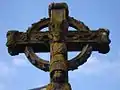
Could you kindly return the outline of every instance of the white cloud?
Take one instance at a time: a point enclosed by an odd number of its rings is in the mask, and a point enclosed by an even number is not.
[[[13,57],[12,64],[15,66],[23,67],[24,66],[28,66],[29,62],[25,56],[24,54],[21,54],[18,56]]]
[[[86,63],[82,66],[81,66],[80,70],[81,69],[80,71],[87,74],[94,74],[97,73],[95,74],[100,73],[103,71],[107,68],[108,68],[109,64],[109,62],[100,61],[97,57],[93,56],[91,57],[90,57]]]
[[[118,74],[118,72],[120,76],[120,70],[119,72],[120,65],[120,61],[116,61],[118,60],[112,62],[109,60],[102,60],[99,58],[95,56],[91,56],[85,64],[81,66],[76,70],[73,72],[70,73],[72,74],[71,77],[73,77],[79,74],[92,75],[100,75],[109,73],[113,73],[114,72]]]
[[[17,74],[16,70],[18,66],[20,67],[27,66],[29,64],[29,60],[28,62],[24,57],[13,57],[13,60],[11,60],[11,63],[3,61],[0,61],[0,78],[9,76],[10,75],[14,75],[16,72]],[[0,90],[1,90],[1,89],[0,88]]]
[[[0,78],[4,77],[8,77],[10,75],[14,75],[14,74],[16,70],[13,66],[5,62],[1,61],[0,62]],[[0,88],[0,90],[1,90],[1,89]]]
[[[17,66],[27,66],[27,63],[25,59],[21,58],[14,58],[13,60],[13,64]]]

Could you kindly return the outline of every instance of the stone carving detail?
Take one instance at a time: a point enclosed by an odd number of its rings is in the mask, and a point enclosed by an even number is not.
[[[31,47],[26,47],[25,50],[25,54],[29,61],[36,67],[44,71],[49,71],[49,62],[38,57],[33,51]]]
[[[37,40],[35,41],[39,40],[38,41],[43,39],[43,35],[42,34],[38,34],[37,32],[35,33],[32,35],[31,34],[30,40],[34,40],[32,41]]]
[[[7,41],[6,45],[10,47],[14,47],[16,43],[16,33],[19,31],[8,31],[7,34]]]
[[[23,33],[21,32],[19,33],[17,38],[20,38],[16,40],[19,40],[23,42],[27,41],[28,40],[27,33]]]
[[[37,22],[33,24],[32,25],[32,26],[28,28],[27,32],[12,31],[8,31],[7,36],[7,42],[6,44],[8,48],[8,51],[12,56],[17,55],[20,53],[25,53],[26,56],[32,65],[46,72],[50,72],[50,83],[46,86],[46,90],[72,90],[70,83],[69,85],[68,75],[68,71],[77,69],[80,65],[84,64],[90,56],[92,52],[93,51],[97,51],[104,54],[108,53],[110,49],[109,46],[110,42],[111,42],[109,38],[109,32],[107,29],[101,28],[98,29],[93,31],[88,28],[82,21],[79,21],[69,16],[69,14],[68,7],[66,3],[51,3],[49,7],[49,18],[44,18]],[[50,52],[50,61],[44,60],[39,57],[34,53],[38,53],[39,52]],[[69,51],[81,51],[77,56],[70,60],[68,60],[67,55],[68,50]],[[78,31],[68,31],[68,26],[75,28]],[[50,28],[49,29],[49,31],[41,32],[41,28],[42,29],[46,27]]]

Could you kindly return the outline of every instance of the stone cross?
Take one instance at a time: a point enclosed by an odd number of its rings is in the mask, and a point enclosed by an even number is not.
[[[109,32],[108,30],[103,28],[99,28],[98,30],[91,30],[81,21],[79,21],[69,16],[69,12],[68,7],[66,3],[53,3],[49,5],[49,18],[44,18],[37,22],[33,24],[32,25],[32,26],[28,28],[27,32],[21,32],[13,30],[14,31],[8,31],[7,36],[7,41],[6,46],[7,44],[9,54],[13,56],[18,54],[21,53],[25,53],[26,56],[31,63],[32,64],[36,67],[46,72],[50,72],[50,83],[46,86],[46,90],[72,90],[70,83],[69,85],[68,72],[70,70],[74,70],[78,68],[78,66],[79,66],[85,63],[91,54],[92,51],[97,51],[104,54],[108,53],[110,48],[109,47],[110,42],[109,37]],[[37,52],[50,52],[50,61],[42,59],[35,54],[35,53],[39,53]],[[68,60],[68,57],[67,52],[70,51],[81,51],[77,56],[70,60]],[[44,27],[48,27],[49,31],[41,31]],[[76,29],[77,30],[68,30],[68,27],[72,27]]]

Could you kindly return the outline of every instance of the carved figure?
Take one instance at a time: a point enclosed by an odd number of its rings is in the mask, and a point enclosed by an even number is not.
[[[69,70],[73,70],[77,69],[80,65],[84,64],[90,56],[92,52],[93,51],[97,51],[104,54],[108,53],[110,49],[109,46],[110,42],[111,42],[109,38],[109,31],[106,29],[101,28],[95,31],[90,30],[82,21],[79,21],[69,16],[69,14],[68,7],[66,3],[53,3],[49,5],[49,18],[44,18],[39,21],[35,23],[29,28],[28,28],[27,32],[12,31],[8,31],[7,36],[7,42],[6,44],[8,48],[8,52],[13,56],[13,55],[17,55],[20,53],[25,53],[26,56],[31,63],[32,64],[36,67],[46,72],[50,72],[50,83],[47,85],[46,90],[72,90],[70,83],[69,85],[68,72]],[[38,52],[50,52],[50,61],[49,61],[42,59],[35,54]],[[81,51],[77,56],[70,60],[68,60],[67,52],[69,51]],[[68,26],[75,28],[78,31],[68,31]],[[44,28],[49,26],[49,31],[41,32],[40,30]]]

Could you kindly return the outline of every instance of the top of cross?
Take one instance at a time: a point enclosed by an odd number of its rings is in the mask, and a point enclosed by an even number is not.
[[[84,60],[88,58],[90,55],[90,45],[92,48],[91,52],[92,51],[99,51],[99,52],[104,54],[109,52],[109,46],[110,42],[109,37],[109,32],[107,29],[99,28],[98,30],[94,30],[92,31],[81,21],[79,21],[68,15],[69,14],[68,7],[66,3],[53,3],[49,5],[49,18],[44,18],[37,22],[33,24],[32,23],[32,27],[28,28],[27,32],[12,31],[8,31],[7,36],[7,43],[8,51],[10,54],[11,55],[17,55],[20,53],[27,53],[25,54],[30,58],[30,57],[31,56],[27,55],[29,53],[33,53],[31,54],[30,54],[32,57],[37,59],[34,53],[39,52],[49,52],[50,50],[50,46],[51,32],[55,32],[54,29],[58,32],[61,30],[63,32],[65,32],[66,29],[66,33],[64,33],[64,36],[67,47],[67,51],[83,51],[76,57],[69,61],[70,63],[76,61],[78,61],[79,58],[77,57],[83,57],[84,55],[83,61],[76,64],[76,67],[72,64],[70,64],[71,68],[68,69],[70,69],[78,67],[78,66],[83,64],[85,62]],[[49,69],[49,62],[43,61],[45,65],[43,69],[46,71],[50,70]],[[70,26],[76,29],[78,31],[67,31],[68,26]],[[49,31],[41,32],[40,30],[46,27],[49,27]],[[26,52],[26,48],[27,46],[27,51]],[[28,46],[29,47],[31,48],[28,49]],[[35,61],[31,62],[34,63],[34,62]],[[56,24],[58,23],[59,25]],[[59,24],[58,22],[59,20]],[[57,30],[58,29],[60,30]]]

